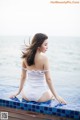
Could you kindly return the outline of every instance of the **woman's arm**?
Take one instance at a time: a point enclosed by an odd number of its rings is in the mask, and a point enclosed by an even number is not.
[[[24,85],[26,77],[26,70],[22,69],[24,68],[26,68],[25,61],[23,59],[22,64],[22,68],[21,76],[19,89],[18,94],[20,93]]]
[[[22,67],[21,76],[19,88],[18,90],[14,95],[10,96],[10,98],[15,97],[19,94],[20,94],[20,93],[23,88],[25,82],[26,76],[27,78],[26,74],[26,70],[22,69],[25,68],[26,68],[25,62],[26,61],[22,60]]]
[[[52,82],[50,73],[49,62],[47,57],[45,55],[45,60],[43,61],[45,61],[44,65],[44,69],[47,70],[49,70],[49,71],[45,72],[45,75],[47,83],[49,87],[49,88],[56,99],[61,103],[67,104],[66,103],[66,101],[58,95],[54,87],[53,82]]]

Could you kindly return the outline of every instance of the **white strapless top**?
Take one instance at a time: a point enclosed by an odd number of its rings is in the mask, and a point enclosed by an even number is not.
[[[48,71],[49,70],[30,70],[23,68],[23,69],[27,71],[27,76],[23,90],[23,91],[25,95],[27,99],[28,97],[28,100],[33,101],[38,101],[43,94],[49,90],[48,86],[46,82],[45,75],[44,73]]]
[[[30,70],[23,68],[23,69],[27,71],[27,78],[25,84],[28,84],[35,87],[38,86],[45,86],[46,84],[45,74],[44,73],[50,70]]]

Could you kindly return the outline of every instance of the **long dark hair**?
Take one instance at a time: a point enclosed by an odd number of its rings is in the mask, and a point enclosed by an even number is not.
[[[26,44],[26,47],[25,51],[22,51],[22,58],[25,58],[28,65],[30,66],[34,64],[35,64],[34,61],[35,55],[38,47],[40,47],[47,38],[48,40],[48,36],[44,34],[40,33],[36,33],[38,34],[35,34],[30,45],[28,47]]]

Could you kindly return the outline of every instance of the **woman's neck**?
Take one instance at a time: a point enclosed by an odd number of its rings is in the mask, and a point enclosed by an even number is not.
[[[37,49],[36,54],[41,54],[42,53],[39,49],[38,51]]]

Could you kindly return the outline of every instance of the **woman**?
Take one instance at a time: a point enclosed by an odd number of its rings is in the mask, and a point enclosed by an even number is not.
[[[22,97],[23,98],[28,101],[33,101],[42,102],[47,101],[51,99],[55,99],[59,101],[61,103],[66,104],[66,101],[57,94],[54,88],[51,78],[49,66],[49,62],[47,56],[45,54],[46,50],[47,52],[48,46],[48,36],[44,34],[40,33],[36,33],[38,34],[35,34],[29,47],[26,47],[25,52],[23,52],[22,59],[22,72],[21,77],[20,84],[18,92],[10,97],[11,98],[16,97],[21,91]]]

